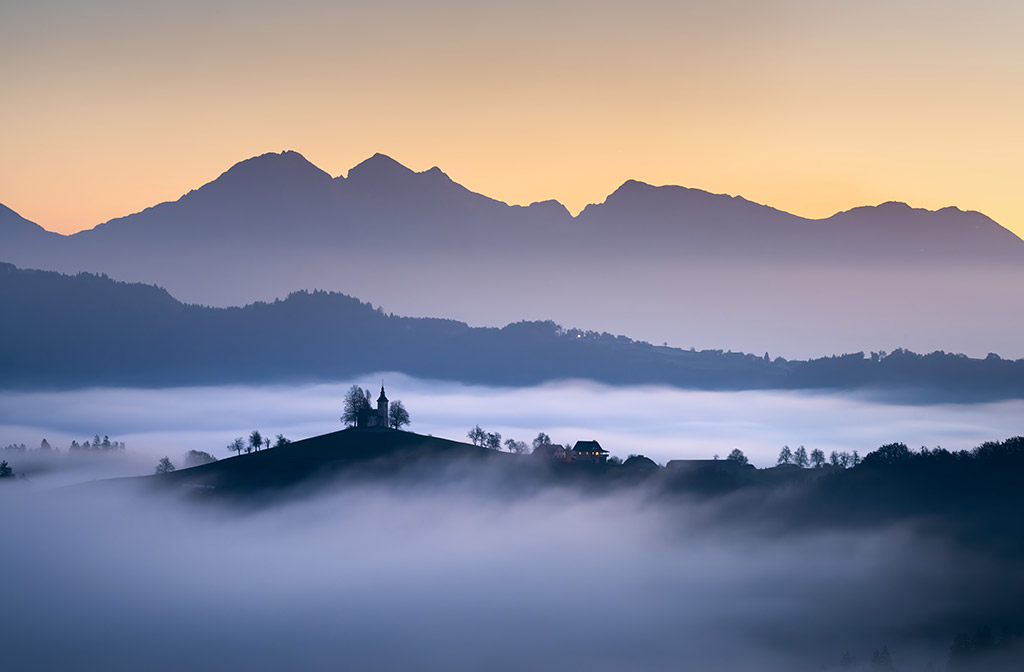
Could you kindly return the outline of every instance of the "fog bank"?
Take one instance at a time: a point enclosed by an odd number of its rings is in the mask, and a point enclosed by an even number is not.
[[[771,391],[733,392],[690,391],[667,387],[615,387],[583,382],[566,382],[527,388],[495,388],[415,379],[388,373],[330,385],[280,386],[237,386],[157,389],[93,389],[51,392],[0,394],[0,446],[18,442],[36,448],[43,437],[59,449],[99,434],[127,443],[126,455],[137,459],[130,467],[119,466],[111,475],[149,472],[157,458],[167,454],[179,467],[187,450],[202,450],[220,458],[228,456],[226,445],[256,428],[271,439],[280,433],[293,440],[339,430],[343,395],[353,381],[376,392],[383,377],[390,399],[401,399],[412,415],[411,431],[464,441],[467,430],[476,424],[527,443],[542,430],[560,444],[595,438],[614,455],[644,454],[661,463],[674,458],[710,458],[740,447],[757,466],[771,466],[783,445],[865,453],[889,442],[900,441],[909,445],[969,449],[981,443],[1023,433],[1024,401],[977,404],[912,405],[891,403],[865,396]]]
[[[864,664],[873,650],[888,646],[902,670],[943,663],[952,633],[1015,613],[1022,583],[1013,566],[904,526],[864,532],[765,535],[740,523],[707,524],[715,512],[687,504],[654,505],[632,495],[583,496],[555,488],[533,497],[507,500],[480,494],[486,487],[416,490],[382,486],[355,487],[266,509],[243,512],[110,486],[42,493],[22,488],[0,489],[0,509],[5,512],[5,539],[0,568],[5,585],[0,624],[9,670],[421,669],[430,670],[778,670],[834,668],[845,651]]]

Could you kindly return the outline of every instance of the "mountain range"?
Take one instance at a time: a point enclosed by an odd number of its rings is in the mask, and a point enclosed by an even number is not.
[[[186,302],[225,306],[282,297],[299,288],[341,290],[408,315],[444,315],[477,324],[502,324],[520,319],[550,319],[676,345],[774,351],[789,357],[900,346],[1024,356],[1019,288],[1024,275],[1024,241],[983,214],[948,208],[932,212],[894,203],[852,209],[821,220],[806,219],[740,198],[675,186],[655,186],[631,180],[574,217],[556,200],[513,206],[466,189],[437,168],[417,173],[379,153],[335,178],[292,151],[260,155],[238,163],[215,180],[177,199],[69,236],[53,234],[0,205],[0,259],[23,267],[72,272],[99,272],[123,280],[158,284]]]

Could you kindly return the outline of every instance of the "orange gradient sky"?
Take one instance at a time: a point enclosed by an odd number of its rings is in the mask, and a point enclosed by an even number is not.
[[[235,162],[263,152],[294,149],[335,176],[380,151],[419,171],[437,165],[466,187],[515,204],[555,198],[576,212],[631,178],[739,195],[802,215],[818,218],[859,205],[898,200],[933,209],[949,205],[982,211],[1024,237],[1024,122],[1024,4],[1018,0],[702,1],[399,2],[258,1],[13,1],[0,7],[0,202],[48,229],[67,234],[178,196],[214,178]]]

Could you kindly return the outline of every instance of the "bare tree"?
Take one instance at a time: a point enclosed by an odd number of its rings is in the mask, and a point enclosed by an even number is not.
[[[227,446],[229,452],[234,451],[239,455],[245,447],[245,440],[241,437],[237,437],[239,438],[234,439],[232,443]]]
[[[521,454],[525,453],[528,447],[526,443],[522,441],[517,441],[510,438],[505,440],[504,444],[510,453]]]
[[[816,468],[821,468],[825,466],[826,460],[825,456],[823,451],[819,449],[813,449],[810,454],[810,460],[812,465]]]
[[[290,444],[291,440],[286,438],[281,434],[277,434],[276,441],[274,445],[275,448],[279,448],[286,445]]]
[[[172,472],[176,470],[176,469],[172,462],[166,456],[160,459],[155,469],[155,474],[163,474]]]
[[[743,452],[743,451],[737,448],[732,450],[727,457],[726,460],[737,462],[742,465],[746,465],[750,463],[748,459]]]
[[[249,437],[249,446],[246,450],[247,453],[254,451],[252,450],[258,451],[260,447],[263,443],[263,439],[261,433],[257,430],[253,430]]]
[[[497,432],[487,433],[486,436],[485,443],[486,447],[492,450],[500,451],[501,447],[501,434]]]
[[[551,440],[549,436],[544,432],[540,432],[537,436],[532,442],[532,447],[534,451],[539,447],[545,445],[551,445]]]
[[[371,398],[369,390],[364,390],[357,385],[353,385],[349,389],[344,398],[344,407],[341,419],[344,425],[351,427],[356,425],[360,414],[371,409]]]
[[[781,450],[778,457],[777,461],[777,465],[784,465],[793,463],[793,453],[791,449],[786,444]]]
[[[807,452],[804,446],[801,445],[793,454],[794,463],[798,466],[802,468],[808,467],[810,463]]]
[[[410,424],[410,417],[401,400],[395,400],[389,403],[388,414],[388,424],[393,429],[401,429],[401,427]]]
[[[467,436],[473,445],[478,446],[484,446],[487,440],[488,435],[486,431],[482,429],[479,425],[475,425],[472,429],[468,431]]]

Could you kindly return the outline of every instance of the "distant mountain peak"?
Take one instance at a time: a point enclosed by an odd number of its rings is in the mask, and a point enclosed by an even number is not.
[[[387,155],[380,153],[375,153],[374,155],[358,164],[349,171],[347,179],[389,180],[416,174],[412,170]]]
[[[272,189],[287,185],[302,185],[314,182],[330,181],[330,175],[309,161],[300,153],[290,150],[286,150],[279,153],[272,152],[263,154],[238,162],[213,181],[196,190],[192,191],[189,195],[225,189],[234,192],[239,189]]]

